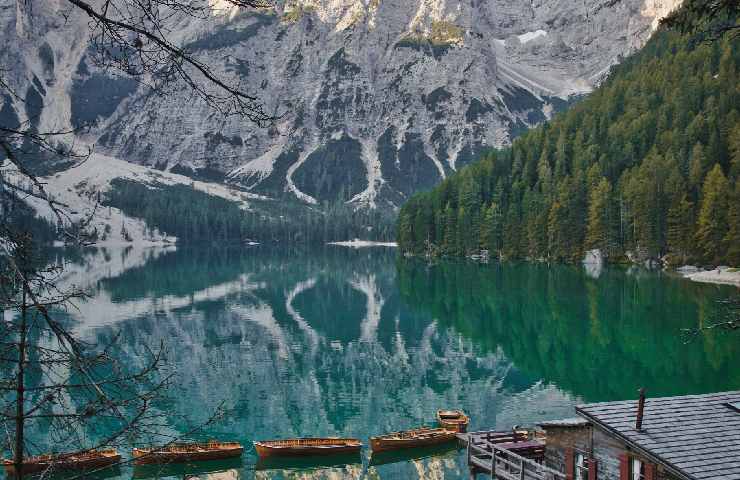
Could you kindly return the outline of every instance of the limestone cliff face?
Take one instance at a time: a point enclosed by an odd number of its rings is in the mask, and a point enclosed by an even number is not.
[[[183,21],[176,37],[223,76],[239,80],[280,118],[273,128],[261,129],[238,118],[220,118],[185,90],[165,98],[154,96],[133,82],[97,71],[87,57],[86,20],[75,14],[65,23],[58,14],[65,2],[29,2],[0,0],[0,19],[5,39],[20,48],[0,53],[3,65],[13,67],[12,84],[40,101],[34,113],[6,96],[0,118],[31,118],[45,128],[96,124],[84,138],[112,156],[157,168],[236,183],[252,191],[274,197],[293,196],[310,203],[342,199],[362,205],[399,205],[411,192],[431,186],[488,147],[506,145],[517,133],[546,119],[602,80],[611,66],[646,42],[658,19],[676,5],[679,0],[529,0],[289,0],[272,10],[257,13],[226,8],[224,1],[212,0],[213,16],[206,24]]]

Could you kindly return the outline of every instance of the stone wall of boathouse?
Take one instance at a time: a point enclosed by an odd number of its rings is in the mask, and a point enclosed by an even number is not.
[[[563,425],[547,424],[542,425],[547,435],[547,445],[545,455],[545,465],[561,472],[566,472],[566,456],[569,449],[585,453],[586,458],[592,458],[596,460],[597,480],[620,480],[620,457],[625,454],[639,458],[640,456],[630,451],[624,443],[598,428],[593,427],[587,423],[576,423],[569,424],[565,421]],[[658,464],[655,480],[679,480],[667,472],[662,466]]]
[[[547,444],[545,452],[545,465],[558,471],[562,472],[566,472],[566,452],[571,448],[575,451],[580,451],[585,453],[587,457],[590,456],[592,428],[589,424],[582,422],[573,425],[565,424],[562,426],[551,424],[544,426],[547,436]]]

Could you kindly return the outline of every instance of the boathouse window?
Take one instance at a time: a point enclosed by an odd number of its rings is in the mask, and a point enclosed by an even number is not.
[[[565,453],[565,471],[567,480],[596,480],[596,475],[597,463],[595,459],[590,457],[590,456],[587,452],[578,450],[574,448],[566,448]]]
[[[630,464],[630,480],[646,480],[646,469],[645,463],[640,460],[636,458],[632,458]]]
[[[646,462],[640,459],[627,454],[620,455],[620,480],[656,480],[656,465],[651,463]]]
[[[586,458],[585,454],[581,452],[575,452],[575,480],[588,480],[589,476],[589,465]]]

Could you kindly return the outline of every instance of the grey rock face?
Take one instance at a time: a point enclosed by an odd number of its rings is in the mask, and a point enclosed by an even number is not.
[[[608,73],[609,67],[642,45],[650,35],[656,18],[679,2],[651,0],[528,0],[293,0],[268,12],[251,12],[215,9],[207,24],[184,21],[176,36],[219,74],[240,81],[280,118],[273,128],[261,129],[238,118],[220,118],[185,90],[161,98],[127,80],[96,70],[87,57],[86,19],[73,15],[69,22],[60,22],[57,3],[0,0],[3,37],[20,48],[0,53],[3,64],[14,66],[12,83],[40,97],[38,112],[25,112],[9,97],[2,107],[22,119],[36,116],[40,125],[59,128],[94,121],[95,127],[84,137],[106,153],[131,162],[236,183],[254,192],[275,197],[293,196],[309,203],[342,200],[362,205],[398,205],[414,191],[427,188],[473,159],[485,148],[503,146],[523,130],[544,121],[575,98],[590,91]]]

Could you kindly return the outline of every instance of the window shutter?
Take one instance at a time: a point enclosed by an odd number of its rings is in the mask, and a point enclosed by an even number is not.
[[[588,467],[588,480],[596,480],[597,478],[597,460],[592,458],[587,461]]]
[[[575,463],[574,454],[574,449],[570,447],[565,449],[565,472],[567,480],[574,480]]]
[[[656,465],[651,463],[646,463],[645,466],[645,480],[656,480]]]
[[[620,469],[619,467],[619,476],[620,480],[629,480],[629,458],[627,454],[623,454],[619,456]]]

